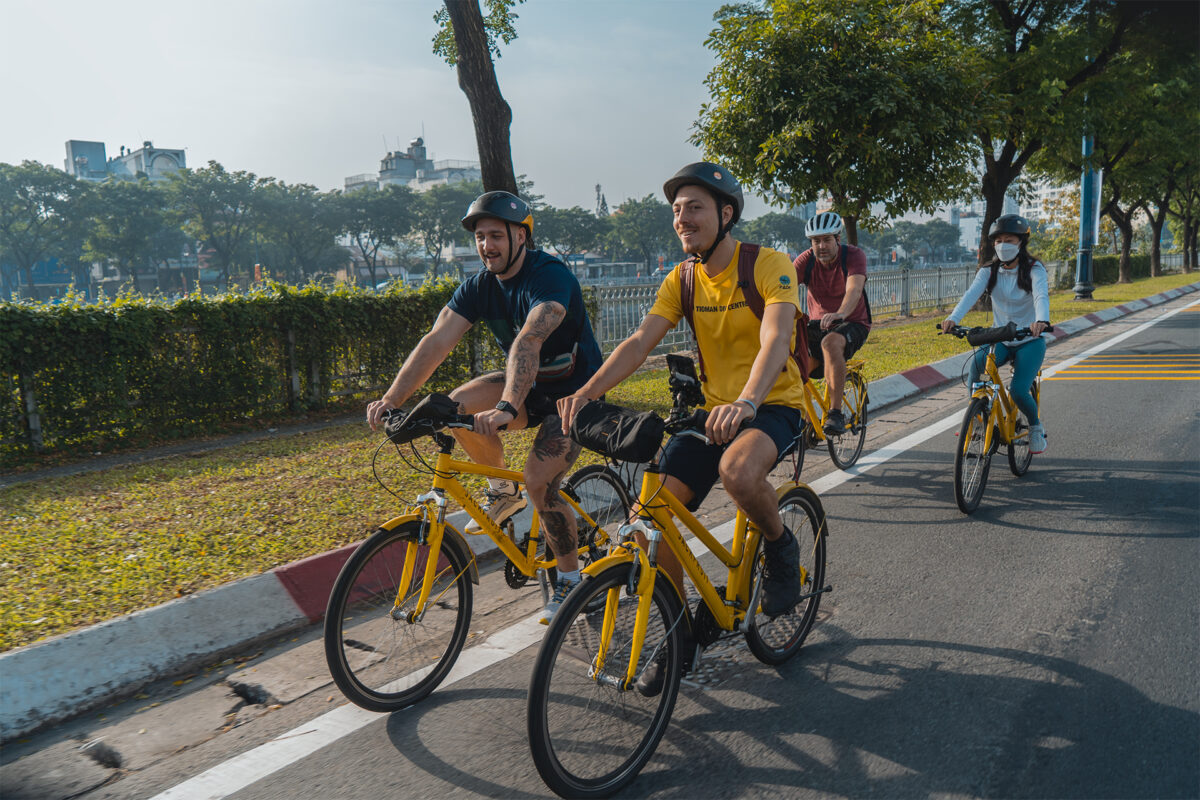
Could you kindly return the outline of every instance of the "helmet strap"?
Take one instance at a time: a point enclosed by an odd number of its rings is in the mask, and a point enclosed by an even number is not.
[[[708,263],[713,254],[733,226],[732,218],[729,225],[725,225],[722,219],[723,208],[728,204],[725,201],[717,198],[718,232],[711,247],[705,252],[699,256],[697,260],[701,263]]]
[[[513,247],[512,224],[506,221],[506,234],[508,239],[510,254],[509,258],[504,269],[497,273],[494,273],[499,279],[509,273],[514,265],[518,262],[523,255],[525,250],[525,245],[523,242],[515,253]]]

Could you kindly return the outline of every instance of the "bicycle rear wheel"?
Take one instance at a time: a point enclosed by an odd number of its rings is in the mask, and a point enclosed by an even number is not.
[[[849,372],[846,376],[843,392],[842,409],[846,419],[846,431],[842,434],[828,437],[828,447],[831,458],[839,469],[848,469],[857,461],[861,454],[865,441],[867,422],[867,385],[859,372]]]
[[[1029,423],[1023,413],[1018,412],[1015,428],[1014,440],[1008,444],[1007,452],[1010,469],[1015,476],[1020,477],[1026,474],[1032,461],[1033,455],[1030,449]]]
[[[971,514],[978,507],[986,484],[993,449],[985,447],[985,440],[988,429],[990,412],[986,398],[976,397],[971,400],[961,426],[955,459],[954,488],[956,502],[963,513]]]
[[[420,525],[414,521],[390,530],[380,530],[364,542],[344,565],[332,589],[325,619],[324,640],[327,665],[336,684],[350,701],[370,711],[392,712],[424,698],[447,676],[465,643],[472,609],[472,587],[468,565],[455,548],[441,547],[437,573],[427,604],[419,618],[412,618],[430,551],[427,546],[415,545]],[[402,568],[410,552],[416,561],[410,586],[401,587]]]
[[[800,559],[797,566],[802,576],[801,600],[793,609],[772,619],[759,610],[759,600],[764,562],[762,549],[764,541],[760,538],[752,580],[751,610],[748,614],[744,634],[749,649],[762,662],[774,665],[784,663],[798,652],[815,621],[825,581],[827,527],[823,508],[817,495],[808,486],[800,486],[787,491],[778,502],[783,523],[794,533],[799,545]]]
[[[565,480],[561,489],[578,503],[585,516],[576,515],[580,543],[589,547],[588,564],[595,558],[597,548],[605,546],[614,539],[618,529],[629,520],[632,504],[628,489],[617,474],[608,466],[601,464],[592,464],[579,469]]]
[[[527,712],[527,726],[531,751],[536,768],[548,787],[562,797],[606,797],[632,782],[653,754],[668,725],[678,693],[682,652],[682,609],[677,596],[662,573],[655,581],[647,630],[635,676],[662,655],[667,678],[660,694],[646,698],[634,687],[623,688],[638,601],[626,591],[633,565],[620,563],[585,581],[572,592],[554,617],[539,650],[531,678]],[[602,632],[607,607],[612,607],[612,633],[606,649],[602,649]]]

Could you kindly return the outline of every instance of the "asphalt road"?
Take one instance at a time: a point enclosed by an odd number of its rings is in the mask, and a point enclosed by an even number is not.
[[[798,658],[776,669],[758,663],[737,638],[714,645],[681,694],[670,729],[652,761],[624,797],[1200,797],[1200,391],[1200,307],[1185,298],[1102,326],[1050,348],[1046,367],[1089,356],[1046,380],[1042,396],[1051,447],[1022,479],[1010,474],[1003,450],[995,458],[981,508],[969,518],[958,511],[952,493],[952,454],[966,391],[955,386],[880,414],[873,422],[863,465],[891,457],[848,479],[821,454],[810,454],[804,478],[819,488],[830,520],[828,578],[836,590],[824,599],[818,624]],[[241,800],[388,797],[544,797],[548,793],[532,766],[525,737],[525,695],[536,644],[493,658],[413,708],[386,716],[346,709],[325,676],[316,631],[247,661],[277,696],[239,704],[205,676],[153,707],[129,704],[43,734],[6,758],[10,777],[21,760],[76,764],[80,742],[101,739],[121,753],[122,767],[92,787],[80,771],[62,779],[71,794],[88,798],[231,797]],[[493,570],[476,593],[475,641],[537,642],[527,620],[539,606],[538,591],[509,592]],[[1131,334],[1100,353],[1091,350]],[[297,757],[302,742],[318,743]]]

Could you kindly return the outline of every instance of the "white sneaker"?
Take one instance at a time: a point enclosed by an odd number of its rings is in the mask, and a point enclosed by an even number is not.
[[[489,490],[486,493],[487,501],[483,508],[488,517],[500,526],[511,517],[522,510],[527,506],[527,499],[519,490],[514,494],[502,493]],[[472,517],[465,526],[466,533],[478,533],[482,531],[482,526]]]
[[[570,593],[581,581],[570,581],[566,579],[558,579],[555,584],[553,596],[543,611],[541,618],[539,620],[540,624],[549,625],[558,610],[566,598]]]
[[[1031,453],[1037,455],[1044,453],[1047,449],[1047,440],[1044,425],[1039,424],[1031,426],[1029,436],[1029,448]]]

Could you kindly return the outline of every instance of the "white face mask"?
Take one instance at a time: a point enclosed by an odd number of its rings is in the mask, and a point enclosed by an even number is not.
[[[1021,247],[1017,244],[1002,242],[994,244],[994,248],[997,256],[1002,263],[1008,263],[1017,257]]]

